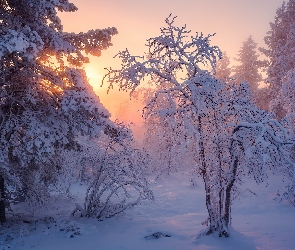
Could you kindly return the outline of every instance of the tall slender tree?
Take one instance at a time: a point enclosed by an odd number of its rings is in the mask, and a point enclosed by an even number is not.
[[[228,57],[226,52],[224,51],[222,54],[222,59],[218,60],[216,64],[216,72],[215,76],[217,79],[221,79],[221,80],[225,81],[229,80],[232,70],[230,66],[230,58]]]
[[[257,92],[258,86],[260,81],[262,81],[262,77],[260,73],[259,72],[259,67],[260,67],[257,53],[256,49],[257,47],[257,43],[255,43],[252,37],[253,36],[249,36],[245,42],[243,42],[242,46],[239,51],[235,60],[239,62],[239,65],[235,66],[232,71],[233,71],[234,75],[232,76],[237,79],[239,80],[237,81],[244,81],[248,82],[253,93]]]
[[[295,0],[289,0],[288,3],[284,2],[281,7],[277,9],[276,14],[274,21],[270,23],[270,29],[264,39],[267,48],[260,48],[260,50],[267,58],[267,77],[266,81],[268,85],[268,89],[271,100],[275,99],[280,91],[282,84],[281,80],[286,74],[289,70],[293,70],[295,67],[295,55],[294,51],[295,45]],[[278,102],[277,105],[272,105],[272,108],[281,119],[285,114],[281,105]]]

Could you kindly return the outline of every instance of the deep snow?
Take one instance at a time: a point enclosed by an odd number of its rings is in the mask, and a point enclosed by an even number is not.
[[[289,250],[294,249],[295,225],[295,207],[284,201],[280,202],[277,191],[282,190],[285,184],[281,182],[281,178],[277,176],[271,176],[268,188],[265,183],[258,185],[249,178],[243,186],[243,191],[233,204],[231,236],[227,238],[220,238],[216,236],[204,236],[197,238],[198,233],[206,228],[201,224],[207,217],[204,198],[203,184],[200,180],[197,187],[192,188],[189,181],[190,175],[182,173],[176,173],[169,176],[164,176],[161,180],[153,181],[151,187],[155,196],[155,203],[144,202],[130,209],[122,216],[101,221],[96,220],[69,216],[75,206],[75,202],[82,204],[84,189],[77,185],[73,190],[76,200],[57,200],[54,205],[56,210],[45,213],[37,213],[33,216],[26,212],[13,217],[9,227],[0,228],[0,250],[5,249],[76,250],[95,250],[99,249],[106,250],[120,249],[133,250],[138,249],[142,250],[146,249],[161,250],[170,249],[198,249],[202,250],[213,249],[248,249],[276,249]],[[156,239],[146,239],[145,237],[157,232],[172,236]]]

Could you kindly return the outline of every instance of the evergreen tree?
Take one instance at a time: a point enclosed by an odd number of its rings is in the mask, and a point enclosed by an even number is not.
[[[258,56],[256,51],[257,45],[254,41],[251,35],[248,38],[243,44],[239,51],[235,60],[239,62],[240,64],[234,67],[233,70],[234,74],[233,77],[237,79],[239,81],[244,81],[248,82],[253,93],[257,91],[259,84],[259,83],[262,79],[262,77],[258,69],[259,69],[259,65]]]
[[[260,48],[260,51],[268,58],[267,65],[268,65],[267,72],[267,78],[266,80],[269,86],[268,87],[269,94],[272,100],[276,98],[276,97],[280,91],[282,84],[281,80],[286,74],[290,70],[295,68],[295,0],[290,0],[286,3],[284,2],[281,7],[277,9],[275,18],[274,22],[270,22],[270,31],[268,31],[267,35],[264,39],[267,48]],[[272,109],[281,119],[285,114],[281,105],[277,101],[277,105],[272,105]]]
[[[115,27],[101,30],[91,30],[85,33],[76,34],[63,32],[61,23],[56,11],[72,12],[77,10],[76,6],[66,0],[49,1],[45,0],[8,0],[0,3],[0,30],[1,34],[0,49],[0,86],[1,90],[0,113],[0,194],[0,216],[1,222],[5,222],[5,214],[4,203],[14,202],[15,195],[19,201],[24,200],[35,206],[38,203],[43,203],[49,194],[47,186],[54,181],[60,168],[58,161],[60,149],[79,149],[75,138],[77,134],[92,136],[103,131],[113,136],[117,133],[115,127],[109,119],[110,114],[102,105],[89,84],[85,72],[79,68],[89,60],[86,54],[99,56],[102,50],[111,46],[111,37],[117,33]],[[5,193],[3,179],[10,192]]]
[[[229,79],[231,74],[231,69],[229,65],[230,65],[230,58],[228,57],[226,52],[224,51],[222,54],[222,59],[219,60],[216,64],[216,72],[215,76],[217,79],[221,79],[221,80],[225,81]]]

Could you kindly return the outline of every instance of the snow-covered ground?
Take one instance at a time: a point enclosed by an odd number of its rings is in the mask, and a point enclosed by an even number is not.
[[[191,188],[188,174],[177,173],[152,183],[155,199],[155,203],[145,202],[127,211],[123,216],[102,221],[77,217],[71,217],[70,213],[75,208],[74,201],[60,201],[54,206],[60,209],[52,212],[53,214],[29,216],[25,213],[14,217],[12,225],[0,229],[0,250],[4,249],[77,250],[111,250],[115,249],[137,250],[151,249],[156,250],[189,249],[237,249],[241,250],[262,249],[279,249],[283,250],[294,249],[295,229],[295,207],[283,201],[279,204],[279,199],[274,200],[278,190],[282,190],[283,185],[278,176],[271,176],[268,188],[265,184],[259,185],[248,179],[244,186],[244,191],[233,205],[231,237],[227,238],[220,238],[216,236],[203,236],[197,239],[197,234],[206,228],[200,224],[207,218],[202,181],[197,187]],[[172,236],[159,238],[147,237],[157,232]],[[82,202],[82,189],[76,189],[76,198]]]

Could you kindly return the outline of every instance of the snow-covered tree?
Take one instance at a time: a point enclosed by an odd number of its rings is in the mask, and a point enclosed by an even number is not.
[[[165,118],[157,117],[153,116],[145,119],[144,126],[145,130],[143,143],[144,147],[150,154],[153,158],[154,162],[153,167],[153,171],[159,172],[159,174],[164,173],[168,173],[175,172],[178,166],[176,160],[175,160],[177,153],[174,151],[177,144],[175,140],[175,132],[165,120]]]
[[[72,12],[77,10],[74,4],[70,3],[66,0],[56,0],[52,1],[44,0],[9,0],[0,2],[0,30],[1,34],[0,49],[0,86],[1,90],[0,115],[0,157],[1,165],[0,169],[1,197],[0,208],[1,220],[5,222],[5,210],[3,210],[3,198],[6,203],[12,202],[11,190],[18,196],[18,201],[22,195],[25,201],[33,203],[42,203],[49,194],[47,187],[55,178],[58,172],[58,150],[77,148],[76,136],[80,134],[91,136],[98,134],[102,130],[111,136],[116,136],[116,130],[114,125],[109,119],[110,113],[104,108],[88,83],[85,73],[80,67],[89,60],[86,54],[99,56],[102,50],[111,46],[111,37],[117,33],[116,28],[99,29],[77,34],[63,32],[61,22],[57,15],[58,11]],[[4,194],[2,189],[2,178],[11,192]]]
[[[259,88],[256,90],[255,94],[256,104],[260,109],[265,110],[269,110],[269,105],[271,101],[271,98],[269,89],[266,85],[265,87]]]
[[[147,40],[148,54],[147,58],[130,55],[128,50],[117,53],[122,60],[122,68],[118,70],[110,69],[104,78],[112,84],[117,84],[124,90],[129,89],[133,91],[139,86],[141,82],[149,76],[155,86],[161,86],[149,103],[145,107],[145,117],[157,115],[176,125],[179,117],[183,117],[182,130],[187,132],[194,137],[197,165],[196,167],[204,182],[206,204],[209,216],[207,234],[218,233],[219,236],[229,236],[228,227],[231,221],[230,216],[231,206],[236,185],[242,174],[251,174],[258,182],[263,181],[266,176],[265,170],[276,165],[285,164],[294,176],[294,165],[287,156],[294,142],[290,140],[286,131],[277,121],[271,120],[268,114],[258,109],[253,103],[249,84],[245,83],[237,84],[233,83],[227,84],[213,77],[217,59],[221,57],[221,53],[218,47],[210,45],[210,36],[197,33],[193,36],[186,26],[180,27],[174,26],[175,18],[168,17],[166,21],[167,26],[161,29],[161,35]],[[159,106],[158,100],[164,96],[168,103],[165,107]],[[211,72],[203,69],[211,67]]]
[[[284,110],[285,116],[281,121],[285,128],[287,128],[289,137],[293,140],[295,140],[295,69],[294,69],[287,72],[286,74],[282,79],[282,85],[281,89],[276,98],[272,101],[271,105],[275,107],[281,106]],[[292,175],[292,171],[285,171],[287,174],[287,179],[289,182],[287,189],[281,196],[285,198],[289,201],[295,206],[295,177],[294,172]],[[291,149],[291,155],[290,157],[293,162],[295,162],[295,145]]]
[[[65,152],[64,164],[69,166],[64,168],[66,171],[71,170],[76,172],[71,175],[65,173],[65,176],[77,176],[77,171],[81,181],[88,186],[83,207],[78,204],[73,214],[79,212],[82,217],[94,217],[101,220],[105,218],[110,218],[137,204],[143,200],[153,200],[153,194],[148,188],[148,182],[145,178],[146,172],[146,167],[149,159],[147,154],[140,150],[134,147],[132,135],[129,128],[122,124],[117,124],[117,137],[110,137],[102,134],[99,140],[90,140],[84,137],[79,137],[80,152],[75,151]],[[75,178],[68,183],[75,182]]]
[[[282,85],[281,81],[288,71],[295,68],[295,52],[294,54],[295,46],[295,0],[290,0],[286,3],[284,2],[281,7],[277,9],[275,18],[274,22],[270,22],[270,31],[268,31],[266,36],[264,39],[267,48],[260,48],[260,51],[266,56],[268,60],[267,75],[267,81],[271,99],[275,99],[280,91]],[[281,119],[285,114],[281,112],[282,106],[273,106],[276,113]]]
[[[226,52],[225,51],[222,53],[222,57],[218,62],[217,60],[216,67],[216,72],[215,77],[224,81],[228,80],[230,78],[231,72],[232,71],[230,67],[230,58],[228,57]]]
[[[245,81],[249,83],[251,87],[252,92],[254,93],[257,91],[258,87],[260,81],[262,81],[262,77],[259,71],[260,64],[258,59],[257,50],[256,52],[257,45],[254,41],[251,35],[248,38],[243,44],[239,51],[235,60],[239,62],[239,65],[233,67],[232,71],[234,72],[233,78],[235,78],[239,81]]]
[[[287,116],[294,114],[295,114],[295,69],[291,69],[293,70],[288,71],[282,80],[282,86],[281,90],[278,94],[277,98],[276,99],[277,101],[282,103],[282,105],[286,112]]]
[[[171,117],[154,115],[149,115],[144,121],[144,128],[145,130],[143,144],[145,149],[153,158],[153,173],[158,173],[158,176],[165,173],[169,174],[177,171],[186,169],[190,170],[195,164],[194,159],[194,155],[192,154],[195,144],[190,136],[188,132],[183,130],[183,123],[182,116],[178,117],[174,116],[175,121],[171,122]],[[159,102],[159,98],[157,101]]]
[[[153,159],[150,170],[154,173],[158,173],[159,178],[164,173],[170,174],[170,173],[186,169],[188,165],[193,165],[194,158],[190,152],[192,151],[187,149],[192,146],[192,139],[188,133],[185,133],[182,128],[183,122],[183,117],[178,117],[176,122],[171,123],[168,116],[150,115],[144,119],[142,129],[144,130],[143,143],[143,147]],[[161,85],[156,88],[151,87],[142,87],[133,92],[132,96],[140,100],[145,107],[153,98],[156,92],[161,89]],[[157,98],[157,106],[163,108],[169,106],[169,100],[163,95]],[[175,119],[176,117],[171,118]]]

